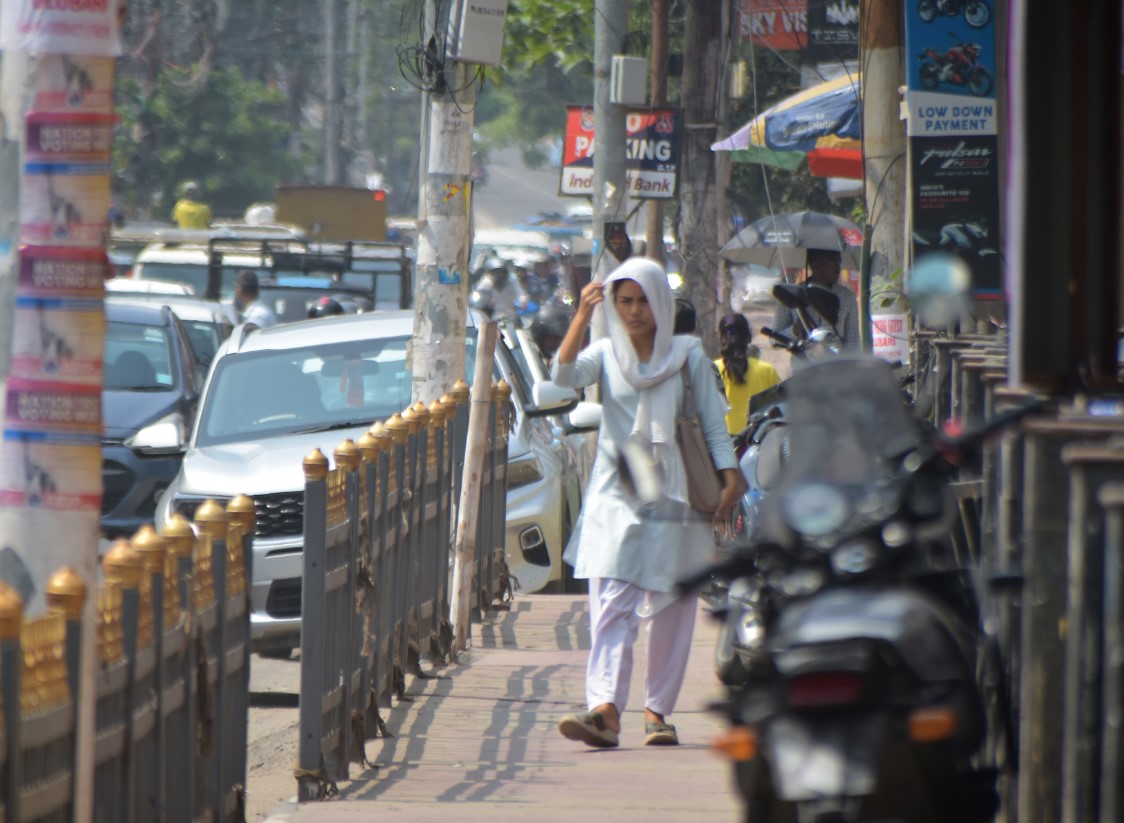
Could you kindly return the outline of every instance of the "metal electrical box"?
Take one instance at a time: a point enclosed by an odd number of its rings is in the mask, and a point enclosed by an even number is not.
[[[647,105],[647,96],[648,67],[646,58],[620,55],[613,55],[611,66],[610,103],[622,105]]]
[[[449,56],[459,62],[493,66],[500,64],[507,10],[507,0],[459,0],[450,14],[448,38]]]

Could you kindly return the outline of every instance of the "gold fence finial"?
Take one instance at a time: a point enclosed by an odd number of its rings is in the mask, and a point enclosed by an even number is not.
[[[403,444],[407,441],[410,429],[409,422],[405,419],[403,414],[395,413],[385,424],[386,429],[394,442]]]
[[[163,573],[165,569],[166,545],[165,541],[150,524],[145,524],[136,532],[130,541],[130,547],[141,556],[145,570],[150,573]]]
[[[200,531],[213,539],[225,539],[228,517],[223,507],[214,500],[207,499],[196,511],[194,520]]]
[[[22,599],[16,590],[4,583],[0,583],[0,640],[13,640],[19,637],[21,632],[23,611],[24,605]]]
[[[196,537],[190,523],[182,513],[176,512],[165,525],[163,534],[169,550],[178,557],[191,557]]]
[[[86,586],[84,582],[74,569],[68,566],[60,569],[53,574],[48,581],[46,589],[46,599],[49,609],[63,613],[68,620],[81,620],[86,597]]]
[[[226,511],[228,518],[242,529],[244,534],[252,534],[256,525],[256,507],[253,499],[246,494],[238,494],[226,505]]]
[[[326,479],[329,465],[327,457],[318,449],[314,449],[303,459],[303,468],[306,481],[322,481]]]
[[[368,464],[376,461],[380,450],[380,440],[374,436],[371,431],[367,431],[356,441],[356,445],[359,450],[363,463]]]
[[[468,384],[462,379],[458,379],[449,393],[457,405],[462,405],[468,403],[469,399],[470,391]]]
[[[118,583],[127,588],[139,588],[143,577],[144,569],[144,561],[140,554],[132,548],[127,540],[120,538],[113,543],[103,558],[102,563],[107,581]]]
[[[336,448],[332,454],[337,466],[345,469],[346,471],[353,472],[358,469],[360,462],[360,452],[355,442],[350,439],[344,439]]]

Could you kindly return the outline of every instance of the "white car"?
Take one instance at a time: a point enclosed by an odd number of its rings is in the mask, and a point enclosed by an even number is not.
[[[162,526],[176,510],[190,517],[205,498],[225,500],[243,492],[256,500],[257,524],[253,546],[252,637],[256,649],[284,655],[299,644],[300,632],[304,489],[303,458],[316,447],[329,455],[344,438],[358,439],[376,420],[383,420],[412,403],[412,376],[405,359],[413,325],[413,312],[399,311],[333,317],[330,322],[310,319],[263,330],[239,326],[216,355],[181,470],[158,504],[155,521]],[[509,570],[524,592],[563,586],[562,550],[580,503],[580,478],[572,455],[545,418],[530,419],[523,411],[530,402],[530,383],[503,340],[498,343],[493,378],[503,377],[511,385],[515,422],[508,446],[508,492],[505,548]],[[475,346],[470,345],[466,364],[471,377]]]

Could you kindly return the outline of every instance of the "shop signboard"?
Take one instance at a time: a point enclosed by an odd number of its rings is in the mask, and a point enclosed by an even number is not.
[[[626,118],[626,190],[629,197],[636,199],[671,199],[676,197],[681,139],[680,112],[675,109],[647,109],[627,112]],[[563,145],[563,154],[559,193],[563,196],[591,196],[593,189],[593,161],[595,148],[594,119],[592,106],[568,106]]]

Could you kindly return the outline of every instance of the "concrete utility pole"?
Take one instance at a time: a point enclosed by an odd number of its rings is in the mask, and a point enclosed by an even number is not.
[[[594,262],[593,279],[602,280],[618,265],[618,261],[604,247],[605,226],[611,222],[624,222],[627,217],[625,107],[610,102],[610,83],[613,54],[622,54],[624,39],[628,31],[628,0],[594,0],[595,25],[594,54],[594,118],[595,140],[593,187]],[[595,315],[594,338],[602,336],[599,312]]]
[[[470,214],[470,178],[474,121],[475,89],[470,79],[475,67],[451,62],[431,77],[435,84],[426,95],[421,146],[422,177],[419,187],[417,256],[414,286],[414,336],[410,346],[414,401],[431,402],[449,392],[457,380],[465,378],[465,340],[471,235]],[[431,3],[426,30],[434,30],[437,3]]]
[[[113,128],[114,55],[119,54],[116,6],[42,8],[19,2],[5,5],[0,32],[0,184],[0,406],[3,410],[3,436],[0,440],[0,582],[20,597],[26,618],[45,612],[48,581],[64,568],[84,586],[77,694],[72,695],[76,716],[74,820],[84,823],[92,816],[97,658],[95,645],[98,525],[102,492],[100,439],[104,333],[105,238],[109,230],[109,167]],[[78,22],[99,33],[79,38],[66,35]]]
[[[651,106],[655,108],[666,106],[667,98],[668,57],[669,52],[668,13],[669,0],[652,0],[650,96]],[[665,264],[666,257],[663,239],[664,235],[664,205],[662,200],[654,199],[647,202],[647,247],[646,256]]]
[[[696,307],[699,331],[708,352],[717,353],[717,276],[719,268],[717,252],[718,194],[713,153],[710,149],[717,132],[718,91],[722,54],[721,4],[710,2],[687,3],[685,18],[684,65],[680,93],[684,116],[684,145],[680,174],[680,212],[679,241],[683,258],[683,275],[689,297]]]
[[[872,226],[870,275],[871,293],[878,294],[890,285],[890,274],[906,266],[905,247],[906,225],[905,213],[907,165],[906,158],[906,132],[904,122],[900,119],[899,88],[902,84],[902,40],[904,32],[902,5],[898,0],[864,0],[860,12],[863,35],[861,61],[863,108],[863,154],[867,222]],[[903,310],[899,301],[880,311],[895,312]],[[869,316],[862,321],[869,329]]]

